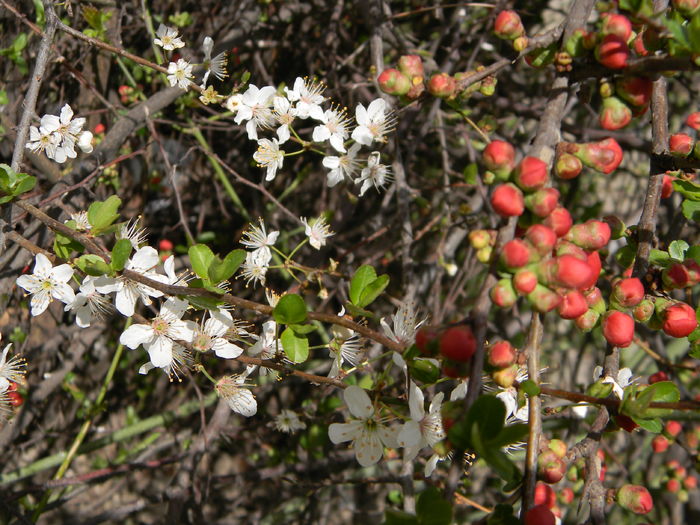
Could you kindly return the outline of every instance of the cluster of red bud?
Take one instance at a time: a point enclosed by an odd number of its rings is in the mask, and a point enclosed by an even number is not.
[[[505,389],[512,387],[516,380],[519,368],[523,365],[526,358],[524,354],[520,353],[509,341],[497,341],[489,346],[487,350],[487,358],[485,370],[489,372],[494,382],[499,386]]]
[[[700,142],[687,133],[678,132],[669,137],[669,152],[676,157],[689,158],[700,160]],[[677,178],[691,180],[695,178],[695,174],[689,172],[677,171],[675,172],[668,172],[664,175],[661,198],[666,198],[670,197],[673,191],[673,181]],[[693,112],[687,118],[685,122],[687,126],[696,131],[700,130],[700,112]]]
[[[455,378],[469,376],[469,365],[472,357],[476,351],[476,339],[469,325],[456,325],[448,327],[426,326],[420,328],[416,334],[415,345],[424,357],[441,357],[443,364],[443,372],[445,376]]]
[[[488,76],[477,82],[468,82],[468,78],[482,70],[484,66],[479,66],[473,71],[460,72],[452,75],[442,72],[434,73],[426,82],[423,62],[419,55],[402,55],[398,61],[397,68],[388,68],[382,71],[377,80],[380,89],[387,94],[401,97],[406,103],[418,99],[426,90],[433,96],[446,99],[465,98],[477,91],[486,96],[494,95],[496,84],[496,77]]]
[[[598,142],[577,144],[578,143],[560,142],[557,147],[554,171],[559,178],[567,180],[578,177],[585,166],[604,174],[610,174],[619,166],[623,157],[623,152],[616,140],[612,138],[607,138]]]
[[[666,422],[662,433],[655,436],[652,441],[652,448],[655,453],[662,453],[667,451],[670,446],[676,439],[683,429],[683,428],[680,422],[673,420],[671,420]]]
[[[679,501],[683,502],[687,502],[689,498],[688,492],[697,489],[698,483],[698,479],[693,474],[689,474],[686,468],[681,465],[677,460],[669,460],[665,466],[665,472],[662,481],[664,489],[669,492],[676,495]]]

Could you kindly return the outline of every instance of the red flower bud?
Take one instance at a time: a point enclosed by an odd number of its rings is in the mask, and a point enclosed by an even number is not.
[[[537,471],[538,477],[546,483],[554,484],[562,479],[566,471],[566,465],[552,450],[546,450],[539,455],[537,460],[538,466]]]
[[[596,325],[601,315],[596,311],[592,309],[588,309],[586,312],[577,318],[576,317],[575,323],[578,329],[583,332],[590,332]]]
[[[105,125],[101,123],[99,123],[94,127],[93,132],[93,133],[97,135],[98,134],[104,133],[106,129]]]
[[[625,127],[632,121],[632,112],[628,106],[623,101],[616,97],[611,96],[604,99],[602,109],[599,118],[599,122],[602,128],[609,130],[617,130]]]
[[[680,12],[683,16],[687,17],[691,17],[697,12],[700,7],[700,0],[672,0],[672,4],[674,8]]]
[[[569,211],[565,208],[561,207],[557,207],[544,219],[543,223],[553,229],[558,237],[562,237],[566,235],[570,229],[573,223],[573,221]]]
[[[582,172],[583,165],[580,159],[573,155],[568,153],[562,153],[557,159],[555,166],[555,172],[559,178],[567,180],[575,178]]]
[[[628,76],[618,77],[615,84],[617,95],[626,102],[634,106],[641,107],[646,106],[650,103],[652,88],[652,82],[648,77]]]
[[[628,484],[620,488],[617,492],[616,499],[619,505],[637,514],[647,514],[653,509],[653,501],[651,495],[645,487],[637,485],[632,485]]]
[[[651,318],[654,312],[654,304],[651,300],[645,299],[640,302],[633,310],[633,316],[637,322],[644,323],[648,322]]]
[[[464,325],[448,328],[442,335],[440,339],[440,353],[446,358],[456,362],[468,362],[476,351],[476,340],[470,328]]]
[[[581,292],[577,290],[572,290],[563,295],[562,300],[558,307],[558,314],[564,319],[575,319],[581,316],[589,309],[585,298]]]
[[[686,120],[686,124],[690,127],[695,130],[700,130],[700,112],[694,112],[689,115]]]
[[[517,375],[518,367],[515,365],[502,369],[497,370],[492,373],[491,376],[494,382],[499,386],[505,389],[512,387],[515,382]]]
[[[515,171],[514,177],[514,181],[523,191],[528,192],[534,191],[543,188],[548,179],[547,164],[538,158],[529,156],[522,159]]]
[[[549,188],[542,188],[530,194],[525,197],[525,206],[535,215],[541,218],[545,218],[552,213],[559,203],[559,191],[551,187]]]
[[[599,252],[593,251],[587,255],[586,261],[591,270],[591,276],[589,280],[584,282],[579,289],[586,290],[592,287],[596,284],[602,268],[602,264],[600,258]]]
[[[652,384],[659,382],[665,381],[669,380],[669,379],[668,375],[664,372],[663,371],[659,371],[649,376],[649,383]]]
[[[495,368],[504,368],[509,367],[515,363],[516,357],[516,349],[507,341],[500,341],[493,344],[488,351],[488,364]]]
[[[520,189],[511,183],[498,185],[494,190],[491,197],[491,203],[494,209],[499,215],[504,217],[519,216],[524,212],[524,197]]]
[[[524,35],[525,33],[525,29],[519,16],[515,11],[505,10],[499,13],[494,24],[494,32],[498,38],[509,40],[513,40]]]
[[[418,77],[422,78],[424,75],[424,69],[422,59],[419,55],[402,55],[398,61],[398,69],[405,75],[410,78],[414,77]]]
[[[434,96],[442,98],[448,98],[454,95],[456,91],[456,83],[455,79],[446,73],[439,73],[432,75],[428,83],[428,91]]]
[[[630,345],[634,336],[634,320],[629,314],[618,311],[611,311],[603,317],[602,324],[603,334],[606,340],[613,346],[624,348]]]
[[[432,357],[436,355],[438,350],[438,341],[439,333],[437,327],[423,326],[416,332],[415,343],[422,355]]]
[[[597,250],[607,245],[611,236],[610,226],[605,222],[594,220],[590,220],[584,223],[574,225],[565,238],[569,240],[585,250]]]
[[[671,196],[673,192],[673,180],[675,180],[675,177],[671,176],[665,174],[663,178],[661,196],[661,198],[667,198]]]
[[[525,514],[524,519],[524,525],[556,525],[556,518],[550,509],[543,505],[536,505],[528,510]]]
[[[603,314],[608,309],[602,295],[601,291],[598,287],[594,287],[584,293],[589,308],[596,310],[598,313]]]
[[[621,148],[617,142],[612,138],[608,138],[596,143],[574,144],[569,145],[568,151],[577,156],[585,165],[594,169],[602,173],[609,174],[617,168],[623,159],[623,153]]]
[[[562,299],[560,295],[543,285],[538,283],[535,288],[527,297],[535,310],[541,313],[549,312],[558,306]]]
[[[684,487],[688,490],[692,490],[697,488],[698,484],[697,478],[695,476],[691,475],[689,476],[688,476],[683,479],[683,483]]]
[[[621,69],[626,67],[628,58],[630,54],[630,50],[626,42],[626,40],[616,35],[611,34],[605,36],[599,45],[595,48],[595,57],[601,65],[610,69]]]
[[[662,313],[663,325],[663,331],[668,335],[679,338],[687,336],[697,328],[698,322],[697,322],[695,310],[687,304],[682,302],[679,302],[665,308]]]
[[[613,286],[612,297],[620,306],[627,307],[633,307],[640,303],[644,297],[645,292],[644,287],[640,279],[636,278],[627,278],[616,281]]]
[[[677,437],[681,433],[683,428],[680,422],[674,420],[670,420],[665,424],[664,432],[671,437]]]
[[[573,490],[569,487],[565,487],[559,492],[559,496],[562,502],[567,505],[572,503],[574,498],[574,494]]]
[[[553,507],[556,503],[556,494],[553,488],[549,485],[539,480],[536,484],[534,500],[535,505],[543,505],[549,508]]]
[[[514,239],[504,244],[500,259],[504,266],[509,269],[513,269],[522,267],[533,261],[535,255],[531,246],[527,242],[520,239]]]
[[[511,279],[505,278],[498,281],[490,291],[490,296],[494,304],[502,308],[509,308],[514,304],[517,298]]]
[[[521,269],[516,272],[513,277],[513,285],[517,293],[522,295],[526,295],[534,290],[538,282],[536,274],[532,270]]]
[[[666,485],[666,489],[667,491],[672,493],[676,493],[680,491],[681,487],[680,481],[678,479],[672,478],[667,481]]]
[[[694,140],[689,135],[682,133],[677,133],[670,136],[669,141],[669,150],[672,155],[686,157],[693,151],[694,145]]]
[[[174,247],[173,242],[168,239],[163,239],[159,241],[158,247],[159,251],[172,251]]]
[[[551,253],[557,241],[557,236],[553,229],[543,224],[535,224],[528,228],[525,233],[525,237],[537,251],[541,255],[545,255]]]
[[[506,175],[515,167],[515,151],[512,145],[506,142],[498,140],[494,140],[487,145],[482,153],[482,159],[487,169],[496,172],[500,172]]]
[[[556,258],[555,266],[554,283],[560,286],[573,289],[579,289],[591,280],[592,268],[588,265],[587,261],[583,261],[572,255],[563,255]]]
[[[469,233],[468,237],[471,244],[477,250],[485,247],[491,245],[491,236],[488,230],[473,230]]]
[[[662,435],[656,435],[652,441],[652,448],[655,453],[662,453],[666,451],[669,447],[670,443],[667,438]]]
[[[602,20],[600,32],[603,35],[616,35],[626,42],[630,38],[632,31],[632,25],[630,21],[626,16],[619,14],[610,14],[606,13],[602,15]]]
[[[383,70],[377,79],[378,84],[380,89],[387,94],[396,96],[405,95],[409,90],[411,86],[411,83],[408,77],[396,69],[391,68]]]
[[[690,273],[688,269],[684,264],[678,263],[673,263],[672,265],[662,271],[662,280],[666,288],[673,289],[686,288],[690,283]]]

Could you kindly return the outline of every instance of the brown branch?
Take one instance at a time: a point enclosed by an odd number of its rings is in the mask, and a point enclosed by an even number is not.
[[[539,395],[528,396],[528,437],[525,464],[525,473],[523,483],[523,494],[521,515],[534,505],[535,491],[537,479],[537,459],[539,451],[539,438],[542,431],[541,408],[541,400]],[[542,324],[539,313],[533,311],[526,345],[528,378],[539,385],[539,355],[543,332]]]

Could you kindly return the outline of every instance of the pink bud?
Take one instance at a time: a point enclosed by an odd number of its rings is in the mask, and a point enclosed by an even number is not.
[[[500,341],[493,344],[488,351],[488,364],[495,368],[504,368],[509,367],[515,363],[516,357],[516,349],[507,341]]]
[[[596,143],[576,144],[569,145],[570,152],[578,157],[585,165],[603,173],[608,174],[615,170],[621,162],[623,157],[623,153],[621,148],[617,142],[612,138],[608,138]]]
[[[640,302],[633,310],[633,315],[636,321],[642,323],[648,322],[651,318],[654,312],[654,305],[651,300],[645,299]]]
[[[424,69],[421,57],[418,55],[402,55],[398,61],[398,67],[401,72],[409,78],[418,77],[422,78],[424,75]]]
[[[670,266],[662,271],[662,280],[666,288],[673,289],[678,289],[687,287],[690,283],[690,273],[688,269],[684,264],[678,263],[674,263]]]
[[[624,348],[630,345],[634,336],[634,320],[629,314],[618,311],[611,311],[603,317],[602,324],[603,334],[606,340],[612,345],[620,348]]]
[[[468,237],[471,244],[477,250],[485,247],[491,245],[491,236],[488,230],[473,230],[469,233]]]
[[[535,215],[542,218],[547,217],[558,206],[560,194],[558,190],[551,188],[543,188],[536,191],[525,197],[525,206]]]
[[[632,25],[630,21],[626,16],[618,14],[610,14],[606,13],[602,15],[601,31],[600,29],[601,35],[615,35],[617,36],[626,42],[630,38],[632,31]]]
[[[513,277],[513,285],[517,293],[522,295],[526,295],[533,291],[538,283],[537,276],[532,270],[522,269],[516,272]]]
[[[580,159],[573,155],[568,153],[562,153],[557,159],[555,166],[555,171],[558,177],[567,180],[575,178],[582,172],[583,165]]]
[[[579,330],[585,333],[590,332],[596,325],[601,315],[596,311],[592,309],[589,309],[585,312],[574,321],[576,325]]]
[[[669,141],[669,149],[671,154],[677,156],[688,156],[693,151],[694,141],[689,135],[682,133],[677,133],[670,136]]]
[[[501,217],[520,216],[524,211],[524,198],[521,190],[511,183],[498,185],[494,190],[491,197],[491,204],[494,209]]]
[[[695,310],[687,304],[682,302],[679,302],[665,308],[662,313],[663,325],[663,330],[666,334],[676,338],[685,337],[692,333],[698,326]]]
[[[565,288],[578,289],[589,282],[591,278],[592,270],[587,261],[583,261],[572,255],[564,255],[554,259],[555,265],[554,283]]]
[[[533,261],[537,257],[529,243],[520,239],[514,239],[507,242],[503,247],[500,259],[504,266],[509,269],[514,269],[522,267]]]
[[[581,316],[589,309],[585,298],[582,293],[576,290],[572,290],[563,295],[562,300],[558,307],[558,314],[564,319],[575,319]]]
[[[499,13],[494,24],[494,32],[498,38],[509,40],[513,40],[524,35],[525,33],[525,29],[519,16],[515,11],[505,10]]]
[[[557,236],[553,229],[543,224],[534,224],[527,229],[525,233],[525,237],[537,251],[541,255],[545,255],[552,252],[557,240]]]
[[[585,250],[597,250],[607,245],[611,236],[610,226],[604,222],[591,219],[584,223],[573,225],[566,237],[566,239],[571,241]]]
[[[512,145],[504,141],[494,140],[486,146],[482,154],[482,159],[486,168],[494,172],[501,171],[508,173],[515,167],[515,151]]]
[[[599,45],[595,48],[595,57],[601,65],[610,69],[621,69],[626,67],[628,58],[630,54],[630,50],[625,39],[613,34],[610,34],[605,36]]]
[[[434,96],[441,98],[448,98],[454,95],[456,91],[456,83],[455,79],[446,73],[439,73],[432,75],[428,83],[428,91]]]
[[[631,105],[639,107],[648,105],[651,98],[652,86],[652,82],[648,77],[628,76],[623,76],[616,79],[616,92],[618,96]]]
[[[405,95],[409,90],[411,86],[411,82],[406,76],[396,69],[390,68],[384,70],[379,76],[377,80],[380,89],[387,94],[396,96]]]
[[[602,264],[599,253],[598,251],[591,251],[587,256],[586,261],[588,265],[591,270],[591,275],[590,279],[582,284],[580,288],[582,290],[586,290],[592,287],[594,287],[598,280],[602,268]]]
[[[680,12],[683,16],[687,17],[691,17],[697,12],[700,5],[700,0],[672,0],[673,7]]]
[[[689,115],[686,120],[686,124],[690,127],[695,130],[700,130],[700,112],[694,112]]]
[[[663,178],[662,185],[661,198],[666,198],[670,197],[673,192],[673,181],[676,178],[665,174]]]
[[[616,497],[617,503],[621,506],[637,514],[648,514],[653,508],[653,500],[648,490],[643,486],[627,484],[621,487],[618,491]]]
[[[514,176],[514,181],[523,191],[528,192],[534,191],[543,188],[548,179],[547,164],[538,158],[529,156],[524,158],[516,168]]]
[[[584,295],[586,298],[587,303],[590,308],[597,311],[598,313],[603,314],[607,309],[606,303],[603,298],[601,290],[597,286],[585,291]]]
[[[490,291],[490,296],[494,304],[502,308],[509,308],[516,302],[517,296],[513,287],[511,279],[505,278],[498,281]]]
[[[538,283],[535,288],[527,297],[535,310],[541,313],[545,313],[550,311],[557,307],[561,301],[561,296],[552,290],[543,285]]]
[[[524,525],[555,525],[556,521],[556,518],[550,509],[543,505],[537,505],[527,510],[524,517]]]
[[[543,223],[553,229],[558,237],[562,237],[566,235],[570,229],[573,223],[573,221],[569,211],[563,207],[557,207],[544,219]]]
[[[621,306],[626,307],[633,307],[640,303],[644,297],[645,292],[644,287],[640,279],[636,278],[627,278],[616,281],[613,286],[612,295],[613,299]]]
[[[604,99],[602,109],[599,118],[600,126],[607,130],[617,130],[625,127],[632,121],[632,112],[628,106],[623,101],[616,97],[612,96]]]

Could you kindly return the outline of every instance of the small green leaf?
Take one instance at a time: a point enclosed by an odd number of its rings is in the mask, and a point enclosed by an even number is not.
[[[348,313],[356,317],[365,317],[369,319],[377,319],[377,316],[372,312],[356,306],[349,302],[345,302],[345,307]]]
[[[657,418],[650,419],[646,418],[632,417],[631,419],[637,424],[641,427],[650,432],[659,434],[663,429],[663,423],[661,419]]]
[[[652,265],[665,267],[671,264],[671,257],[668,252],[656,249],[652,249],[650,252],[649,260]]]
[[[696,222],[700,222],[700,202],[686,199],[682,203],[682,212],[686,219]]]
[[[470,409],[468,417],[478,426],[481,439],[484,443],[496,438],[504,426],[506,411],[505,404],[497,397],[490,395],[481,395],[474,403]]]
[[[208,273],[211,280],[215,284],[227,280],[235,273],[246,258],[246,251],[242,249],[237,249],[228,253],[222,261],[217,258],[214,259],[209,267]]]
[[[88,210],[88,220],[92,228],[92,233],[97,235],[105,230],[117,220],[120,216],[116,213],[121,204],[121,199],[114,194],[104,201],[97,201],[91,204]]]
[[[356,305],[361,307],[360,302],[362,293],[366,287],[377,279],[376,272],[372,266],[368,265],[362,265],[355,273],[350,284],[349,294],[351,302]]]
[[[477,183],[479,170],[478,169],[478,165],[475,163],[470,163],[464,168],[463,173],[465,183],[469,185],[473,185]]]
[[[298,294],[286,294],[280,298],[277,304],[273,310],[273,317],[277,323],[290,325],[303,323],[307,317],[307,309],[303,299]]]
[[[307,337],[299,337],[292,329],[288,327],[283,332],[280,337],[281,344],[287,357],[294,363],[302,363],[308,358],[309,352],[309,345]]]
[[[627,245],[619,249],[615,254],[615,258],[620,265],[624,268],[629,267],[633,262],[636,255],[636,252],[631,246]]]
[[[14,189],[13,194],[18,197],[20,194],[25,193],[33,189],[36,183],[36,177],[34,177],[23,173],[18,175],[21,176],[17,184]]]
[[[222,303],[222,301],[212,298],[208,297],[194,296],[188,296],[187,299],[189,303],[197,308],[205,310],[216,310]]]
[[[687,34],[691,49],[695,53],[700,53],[700,13],[696,13],[691,19],[687,25],[686,34]]]
[[[439,367],[434,364],[430,359],[416,359],[409,361],[408,366],[411,377],[425,384],[433,384],[441,377],[441,371]]]
[[[88,275],[95,276],[99,276],[109,274],[111,273],[111,268],[100,256],[93,254],[84,254],[75,261],[76,266]]]
[[[370,304],[382,293],[389,283],[390,277],[385,274],[380,276],[366,286],[361,293],[359,301],[357,305],[362,308],[366,307]]]
[[[697,184],[691,181],[683,180],[679,179],[675,179],[672,184],[675,191],[681,194],[687,199],[695,201],[700,201],[700,185]]]
[[[680,23],[674,20],[668,19],[664,21],[667,28],[673,36],[675,41],[683,48],[690,50],[691,48],[691,44],[684,28]]]
[[[503,427],[503,428],[497,437],[488,442],[489,446],[501,448],[525,440],[529,430],[528,425],[523,423],[515,423]]]
[[[209,268],[215,256],[209,247],[203,244],[196,244],[189,247],[188,254],[190,259],[190,263],[195,274],[201,278],[206,282],[210,282],[209,275]]]
[[[416,516],[403,511],[398,510],[394,509],[386,509],[384,519],[383,525],[420,525]]]
[[[114,271],[122,271],[132,251],[132,245],[129,239],[119,239],[115,244],[111,254],[111,266]]]
[[[533,381],[528,379],[529,380],[524,381],[520,384],[520,388],[529,396],[536,396],[540,394],[541,390],[539,386]]]
[[[452,520],[452,506],[448,500],[444,499],[436,487],[430,486],[418,495],[416,502],[416,512],[420,525],[449,525]]]
[[[298,335],[305,335],[310,333],[316,331],[317,327],[312,324],[292,324],[288,326]]]
[[[682,262],[684,260],[686,251],[689,247],[688,243],[682,240],[675,240],[670,243],[668,251],[669,255],[678,262]]]

